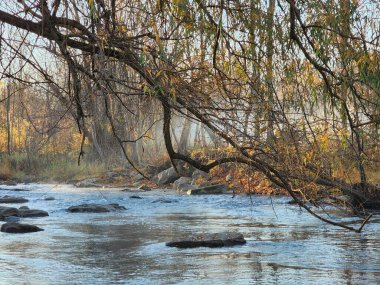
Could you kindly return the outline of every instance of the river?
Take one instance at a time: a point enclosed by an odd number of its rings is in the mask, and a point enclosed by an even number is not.
[[[21,196],[30,200],[24,204],[33,209],[47,210],[51,216],[43,218],[26,218],[21,221],[43,227],[43,232],[24,234],[13,234],[1,233],[0,252],[0,284],[203,284],[380,284],[380,216],[375,216],[362,233],[358,234],[327,225],[304,212],[297,206],[287,204],[288,198],[277,198],[222,195],[196,196],[178,195],[171,191],[154,191],[138,194],[143,199],[131,199],[130,196],[136,194],[107,189],[79,189],[69,185],[31,184],[14,186],[1,186],[1,195]],[[194,233],[220,232],[225,230],[241,232],[247,240],[247,245],[224,248],[181,249],[166,247],[164,242]],[[126,211],[95,214],[91,213],[67,213],[66,208],[83,203],[118,203],[126,207]],[[17,192],[11,190],[22,187],[31,191]],[[53,196],[56,200],[46,201],[46,196]],[[343,221],[348,221],[353,218],[347,217]],[[164,203],[158,199],[170,200]]]

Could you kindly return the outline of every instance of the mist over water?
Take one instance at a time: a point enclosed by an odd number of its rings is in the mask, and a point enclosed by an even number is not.
[[[360,234],[345,231],[325,224],[303,212],[298,207],[286,204],[287,198],[254,197],[221,195],[199,196],[178,195],[171,192],[154,191],[137,194],[144,199],[129,199],[134,194],[115,190],[78,189],[68,185],[51,185],[29,184],[22,187],[32,190],[28,192],[0,191],[0,195],[10,195],[26,197],[29,201],[26,205],[33,209],[47,210],[51,216],[44,218],[22,219],[22,222],[34,224],[46,230],[41,232],[20,235],[1,233],[0,254],[0,284],[211,284],[301,284],[380,284],[380,231],[379,216],[375,216],[372,223],[366,225],[364,232]],[[178,249],[166,247],[165,242],[194,233],[220,232],[225,230],[242,232],[248,243],[242,246],[219,248]],[[70,206],[84,203],[118,203],[126,207],[126,211],[105,213],[69,213],[64,211]],[[160,198],[170,199],[172,203],[153,202]],[[47,196],[55,197],[54,201],[44,201]]]

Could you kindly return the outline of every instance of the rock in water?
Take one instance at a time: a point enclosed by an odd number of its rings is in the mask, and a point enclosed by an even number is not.
[[[44,230],[34,225],[27,224],[13,223],[6,223],[1,226],[1,232],[12,233],[25,233],[42,231]]]
[[[98,213],[114,211],[119,210],[123,210],[127,209],[123,206],[119,206],[121,205],[114,203],[112,204],[105,205],[97,204],[84,204],[76,206],[72,206],[67,209],[67,211],[74,213],[82,213],[87,212]]]
[[[9,207],[0,206],[0,218],[4,219],[5,217],[12,216],[18,216],[19,210],[17,208]]]
[[[205,234],[197,235],[174,241],[166,243],[167,246],[181,248],[209,247],[222,247],[227,246],[242,245],[247,243],[242,234],[233,232],[223,232],[221,233],[209,234]]]
[[[158,199],[153,201],[152,203],[171,203],[178,202],[178,200],[172,199],[174,200],[169,199],[161,198]]]
[[[42,217],[49,216],[48,212],[42,210],[34,209],[24,209],[20,208],[19,211],[18,216],[21,217]]]
[[[198,195],[217,194],[222,194],[227,192],[228,190],[228,186],[224,184],[217,184],[219,185],[214,185],[197,188],[188,190],[187,193],[189,195]]]
[[[141,197],[136,195],[132,195],[128,197],[131,199],[144,199]]]
[[[28,202],[28,200],[22,197],[11,196],[5,195],[7,196],[0,197],[0,203],[23,203]]]

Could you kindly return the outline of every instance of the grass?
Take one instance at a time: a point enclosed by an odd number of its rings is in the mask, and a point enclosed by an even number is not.
[[[28,180],[50,182],[65,182],[78,180],[90,177],[96,177],[108,170],[106,166],[98,161],[84,161],[78,166],[76,157],[62,156],[41,155],[35,156],[29,156],[23,153],[21,154],[15,154],[11,156],[5,155],[0,156],[0,180],[8,180],[23,181]]]

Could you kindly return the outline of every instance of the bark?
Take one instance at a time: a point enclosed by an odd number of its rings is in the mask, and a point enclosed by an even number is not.
[[[11,105],[11,95],[12,97],[11,90],[11,85],[12,84],[8,83],[7,88],[7,92],[6,97],[7,95],[6,104],[6,121],[7,139],[7,151],[9,156],[13,155],[12,154],[12,134],[11,115],[10,109]]]

